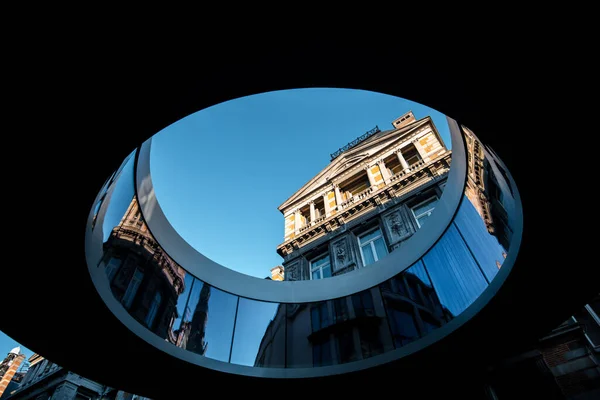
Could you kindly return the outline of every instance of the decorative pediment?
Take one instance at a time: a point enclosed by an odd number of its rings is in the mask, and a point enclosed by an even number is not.
[[[336,177],[344,173],[353,167],[359,165],[364,161],[373,156],[377,156],[379,152],[387,150],[391,146],[400,141],[408,135],[418,130],[431,122],[431,118],[427,117],[397,129],[380,132],[355,146],[343,153],[335,159],[313,178],[282,204],[278,209],[282,211],[310,194],[317,195],[319,190],[325,190],[331,181],[334,181]]]

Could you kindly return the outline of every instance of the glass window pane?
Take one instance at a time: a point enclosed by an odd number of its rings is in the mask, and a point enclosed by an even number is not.
[[[337,334],[335,340],[337,343],[340,362],[341,363],[351,362],[357,360],[357,351],[353,335],[353,330],[347,329]]]
[[[417,217],[418,216],[434,209],[436,204],[437,204],[438,200],[437,198],[433,198],[413,208],[414,213]]]
[[[186,349],[211,358],[227,362],[229,358],[237,303],[237,297],[214,288],[195,278],[188,303],[191,313],[191,320],[184,319],[181,325],[184,337],[182,341]]]
[[[361,248],[364,260],[364,266],[374,263],[375,261],[372,250],[370,244],[361,247]]]
[[[109,237],[113,228],[118,226],[134,198],[134,157],[131,157],[126,163],[120,174],[116,178],[113,191],[106,197],[105,201],[108,200],[108,203],[102,226],[103,236],[105,242]]]
[[[240,298],[235,328],[235,332],[231,356],[231,363],[251,366],[274,367],[285,367],[285,306],[278,303],[273,303]]]
[[[404,307],[400,304],[396,304],[392,302],[386,303],[388,310],[388,316],[393,337],[396,348],[402,347],[404,345],[416,340],[419,336],[412,310],[408,307]]]
[[[318,258],[311,261],[311,268],[314,269],[321,265],[328,264],[329,262],[329,255],[325,255],[323,256]]]
[[[313,343],[311,340],[313,337],[313,326],[320,326],[319,308],[316,303],[304,303],[302,304],[287,304],[287,318],[286,329],[287,343],[285,351],[286,353],[286,367],[290,368],[303,367],[313,367]]]
[[[471,202],[466,196],[464,196],[454,221],[459,230],[485,274],[490,281],[494,278],[499,269],[498,265],[500,265],[504,262],[506,251],[494,235],[490,234],[484,221]]]
[[[483,291],[487,287],[487,283],[479,268],[471,256],[469,251],[460,236],[455,226],[451,225],[447,231],[438,242],[423,258],[423,262],[430,276],[443,307],[455,316],[459,314],[471,304]]]
[[[173,332],[174,344],[180,347],[186,347],[182,345],[185,332],[185,326],[182,331],[181,326],[182,320],[191,321],[191,316],[192,312],[191,308],[194,305],[187,303],[194,283],[194,278],[190,273],[186,273],[184,278],[183,291],[176,301],[176,317],[173,324]]]
[[[359,240],[361,244],[364,244],[370,240],[371,240],[376,237],[381,236],[381,231],[378,229],[375,230],[365,235],[360,237]]]
[[[312,272],[312,279],[321,279],[320,270],[321,269],[318,269]]]
[[[383,237],[380,237],[374,241],[375,249],[376,247],[377,259],[381,259],[387,255],[387,248],[385,244]]]
[[[330,265],[327,265],[322,268],[323,279],[324,278],[331,277],[331,270]]]
[[[423,227],[426,221],[429,217],[429,215],[428,214],[424,214],[417,218],[417,219],[419,226],[419,227]]]

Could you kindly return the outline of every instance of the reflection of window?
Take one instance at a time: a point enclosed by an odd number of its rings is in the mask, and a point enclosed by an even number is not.
[[[147,327],[151,328],[159,308],[162,298],[161,294],[158,292],[156,292],[150,307],[148,314],[147,314],[145,322]]]
[[[415,340],[419,337],[414,317],[412,312],[408,311],[408,309],[403,309],[392,307],[388,307],[388,316],[392,333],[396,347],[400,347]]]
[[[379,331],[378,326],[370,325],[365,326],[360,326],[359,331],[361,350],[364,358],[372,357],[383,352],[383,346],[379,337]]]
[[[335,323],[340,322],[348,319],[348,309],[346,299],[346,297],[342,298],[340,298],[333,300],[334,309],[334,313]]]
[[[363,264],[365,266],[373,263],[384,257],[387,253],[387,248],[380,229],[378,228],[359,237],[359,243]]]
[[[112,257],[109,261],[106,267],[106,274],[110,283],[114,277],[120,266],[122,262],[123,261],[119,258]]]
[[[433,211],[438,201],[437,196],[434,196],[412,207],[411,209],[415,218],[417,221],[419,227],[422,227]]]
[[[324,254],[314,259],[310,262],[311,274],[311,279],[323,279],[331,276],[331,272],[330,259],[328,254]]]
[[[352,294],[352,301],[356,317],[365,316],[374,316],[375,314],[373,300],[372,295],[370,290],[366,290],[359,293]]]
[[[131,305],[143,278],[143,272],[136,268],[132,278],[123,297],[122,301],[124,305],[127,309],[131,307]]]
[[[323,340],[319,342],[313,343],[313,366],[324,366],[332,364],[331,349],[331,342],[328,337],[327,339]]]
[[[312,328],[313,332],[317,331],[329,325],[328,311],[326,302],[322,302],[313,306],[311,309],[311,314]]]
[[[338,346],[338,350],[340,358],[340,363],[345,363],[353,361],[357,359],[352,330],[346,330],[336,335],[337,342]]]

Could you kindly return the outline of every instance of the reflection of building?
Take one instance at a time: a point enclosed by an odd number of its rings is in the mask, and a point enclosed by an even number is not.
[[[201,355],[205,355],[208,344],[205,340],[206,331],[206,327],[208,320],[208,308],[211,291],[211,287],[208,285],[203,285],[200,294],[198,302],[195,308],[191,322],[189,324],[189,337],[186,343],[186,349]]]
[[[285,280],[284,279],[284,270],[283,266],[277,266],[273,268],[271,268],[271,276],[267,278],[272,280],[281,281]]]
[[[135,198],[130,204],[120,223],[112,231],[104,246],[105,250],[100,266],[105,267],[113,295],[119,300],[132,316],[149,329],[161,337],[166,339],[173,343],[181,342],[183,338],[177,337],[173,330],[173,324],[178,316],[176,307],[179,296],[184,292],[185,271],[166,254],[162,250],[154,240],[143,221]]]
[[[103,400],[124,400],[137,399],[142,400],[148,398],[131,395],[90,380],[72,372],[68,371],[52,362],[37,354],[33,354],[30,358],[30,368],[24,376],[19,385],[11,394],[7,399],[14,400],[43,399],[80,400],[86,399]]]
[[[486,157],[487,150],[468,127],[462,126],[467,148],[468,168],[465,194],[471,202],[485,223],[489,233],[497,237],[498,241],[507,250],[513,233],[508,223],[507,200],[503,194],[508,191],[512,193],[512,187],[508,183],[507,174],[503,167],[496,162],[493,157]]]
[[[392,122],[393,130],[381,131],[377,127],[334,153],[330,164],[287,200],[279,208],[285,219],[285,241],[277,247],[278,253],[284,257],[285,280],[320,279],[345,273],[371,264],[398,247],[426,222],[441,195],[450,165],[451,153],[446,147],[430,117],[416,120],[411,111]]]
[[[0,365],[0,396],[2,396],[5,390],[9,389],[9,385],[13,379],[19,367],[25,358],[25,355],[21,353],[20,347],[16,347],[10,351]]]

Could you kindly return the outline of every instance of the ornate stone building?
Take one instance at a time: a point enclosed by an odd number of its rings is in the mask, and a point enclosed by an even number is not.
[[[425,223],[441,195],[450,166],[451,152],[445,145],[430,116],[417,121],[411,111],[392,122],[393,129],[385,131],[375,128],[333,154],[330,164],[279,207],[285,218],[285,241],[276,248],[284,258],[285,280],[323,279],[366,267],[396,249]],[[263,338],[255,362],[255,366],[311,367],[345,363],[371,357],[415,340],[429,331],[441,326],[451,318],[447,309],[441,305],[422,266],[416,264],[403,275],[391,280],[383,288],[373,288],[346,297],[324,302],[280,305]],[[292,341],[296,342],[294,346],[282,346]],[[390,326],[384,321],[389,313]]]
[[[328,166],[295,193],[278,208],[285,218],[284,242],[277,247],[277,252],[284,258],[285,280],[321,279],[345,273],[369,265],[397,248],[426,222],[441,194],[449,170],[451,155],[430,117],[417,120],[411,111],[392,121],[393,129],[382,131],[377,127],[334,153]]]
[[[134,198],[119,223],[113,230],[105,243],[105,252],[99,266],[104,267],[114,296],[119,300],[132,316],[156,334],[174,344],[180,343],[186,340],[185,336],[189,334],[189,329],[174,330],[173,325],[179,316],[177,312],[177,301],[185,289],[185,270],[172,260],[158,245],[151,235],[142,219],[138,205]]]

